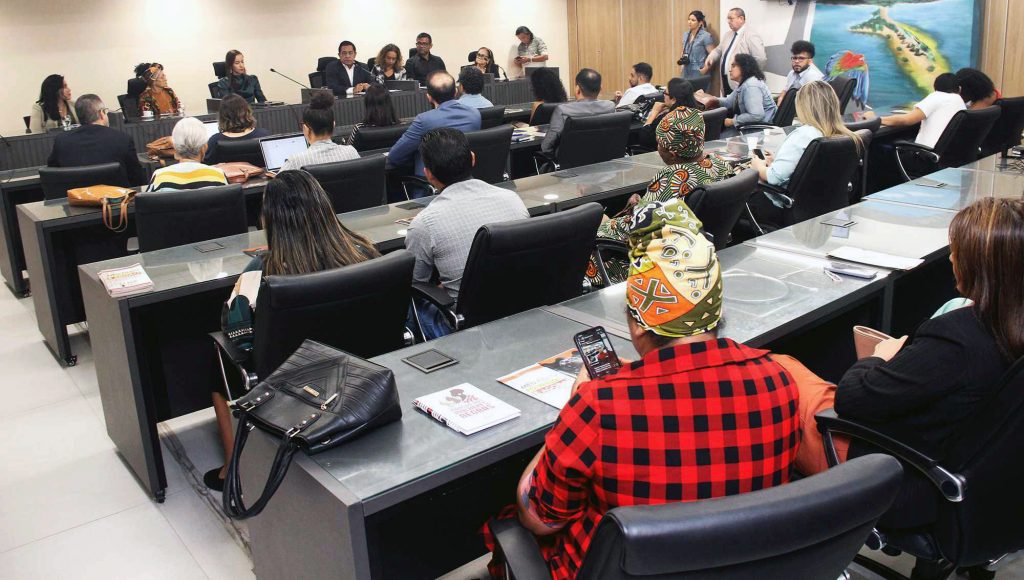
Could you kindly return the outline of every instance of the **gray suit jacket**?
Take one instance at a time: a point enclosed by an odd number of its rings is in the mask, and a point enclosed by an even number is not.
[[[615,112],[615,104],[608,100],[581,100],[561,104],[553,111],[549,126],[542,142],[542,151],[546,153],[554,153],[556,149],[567,117],[582,117]]]
[[[748,54],[754,57],[762,71],[767,63],[767,58],[763,40],[757,32],[748,24],[741,29],[742,33],[736,40],[728,62],[724,63],[721,70],[727,72],[731,66],[733,58],[736,54]],[[737,32],[727,29],[717,47],[709,54],[705,63],[710,67],[721,60]],[[734,91],[739,84],[730,79],[729,84]]]

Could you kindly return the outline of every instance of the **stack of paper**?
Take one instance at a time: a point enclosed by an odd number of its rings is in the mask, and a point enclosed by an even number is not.
[[[572,387],[578,374],[583,367],[583,361],[576,349],[571,349],[497,379],[500,382],[521,392],[559,409],[563,408],[570,398]]]
[[[465,435],[470,435],[517,417],[521,414],[520,410],[490,395],[467,382],[453,387],[415,399],[413,405],[454,430]]]
[[[915,268],[923,263],[922,259],[905,257],[848,246],[842,246],[828,253],[829,257],[896,270],[909,270]]]
[[[111,297],[118,297],[153,290],[153,283],[143,268],[141,264],[137,263],[129,267],[104,270],[99,272],[98,276]]]

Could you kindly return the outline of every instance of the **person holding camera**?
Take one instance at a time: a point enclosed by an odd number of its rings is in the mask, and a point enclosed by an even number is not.
[[[714,48],[714,41],[707,29],[706,17],[700,10],[694,10],[689,14],[687,22],[689,29],[684,38],[682,55],[676,63],[682,67],[682,75],[684,79],[702,76],[701,70],[708,55]]]

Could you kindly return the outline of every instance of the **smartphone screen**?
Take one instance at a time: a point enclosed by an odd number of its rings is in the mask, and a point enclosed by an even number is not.
[[[759,159],[764,160],[765,158],[763,151],[759,148],[756,148],[752,150],[755,156],[756,155]]]
[[[613,372],[619,368],[621,364],[606,332],[603,327],[598,326],[581,332],[575,335],[574,341],[578,350],[581,354],[585,366],[591,379],[604,376]]]

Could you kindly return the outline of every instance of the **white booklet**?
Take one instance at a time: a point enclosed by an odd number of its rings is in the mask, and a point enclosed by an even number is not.
[[[463,434],[470,435],[517,417],[521,414],[520,410],[490,395],[469,383],[462,384],[414,399],[413,405],[422,410],[438,421]]]
[[[154,284],[140,263],[136,263],[129,267],[104,270],[99,272],[97,276],[103,284],[111,297],[117,297],[152,290]]]
[[[897,270],[910,270],[922,264],[924,260],[916,258],[910,258],[874,251],[847,246],[843,246],[828,253],[828,256],[839,259]]]
[[[572,386],[584,363],[577,350],[573,348],[497,379],[500,382],[521,392],[559,409],[563,408],[570,398]]]

